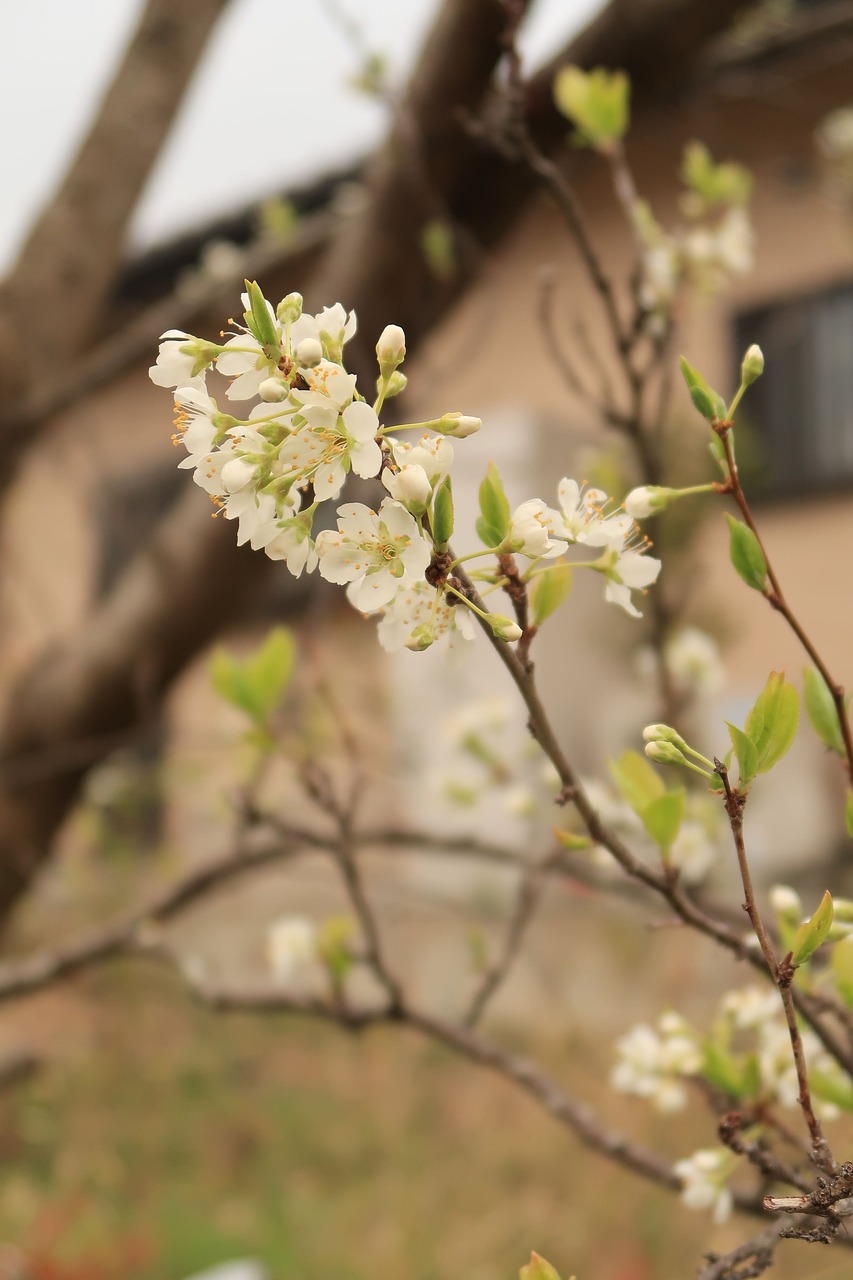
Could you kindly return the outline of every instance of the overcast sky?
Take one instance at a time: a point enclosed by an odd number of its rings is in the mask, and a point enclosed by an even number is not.
[[[333,19],[333,9],[356,18],[366,44],[387,57],[395,79],[403,79],[435,8],[436,0],[234,0],[216,32],[135,216],[132,233],[135,247],[145,246],[217,213],[236,208],[277,187],[296,184],[368,148],[381,136],[385,117],[377,105],[347,88],[347,79],[358,63],[340,23]],[[0,205],[0,268],[7,267],[35,213],[47,198],[74,149],[142,9],[142,0],[41,0],[39,4],[2,0],[3,39],[0,43],[0,78],[6,94],[6,123],[0,134],[0,165],[5,193]],[[527,63],[535,66],[601,7],[602,0],[537,0],[521,45]],[[269,120],[278,120],[281,131],[276,147],[270,144]]]

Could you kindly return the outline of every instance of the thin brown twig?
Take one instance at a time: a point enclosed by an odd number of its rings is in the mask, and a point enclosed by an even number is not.
[[[732,789],[725,765],[715,759],[716,771],[722,782],[725,794],[725,805],[733,837],[744,894],[744,906],[758,940],[769,971],[779,991],[786,1018],[799,1087],[799,1103],[812,1140],[812,1157],[818,1166],[828,1172],[835,1172],[835,1161],[812,1102],[804,1050],[796,1015],[792,992],[794,967],[790,962],[780,963],[763,922],[755,897],[743,833],[743,814],[747,796]]]
[[[475,991],[467,1012],[463,1018],[463,1025],[471,1030],[479,1023],[490,1001],[504,983],[515,961],[518,957],[528,929],[534,918],[544,887],[547,868],[544,863],[529,868],[521,875],[516,894],[514,908],[509,919],[501,950],[493,963],[487,967]]]
[[[764,556],[770,588],[765,587],[762,593],[772,608],[780,614],[794,633],[823,679],[834,703],[845,750],[847,773],[853,784],[853,733],[847,711],[845,689],[832,675],[814,644],[788,603],[763,541],[740,483],[739,474],[731,438],[731,423],[717,423],[715,430],[723,445],[729,476],[728,490],[736,502],[747,525],[755,536]]]

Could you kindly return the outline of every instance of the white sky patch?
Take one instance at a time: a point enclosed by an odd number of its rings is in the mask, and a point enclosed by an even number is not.
[[[301,183],[360,156],[379,141],[387,124],[384,109],[348,86],[348,80],[358,69],[358,54],[329,12],[334,7],[357,20],[365,46],[386,56],[395,83],[403,83],[436,8],[435,0],[334,0],[332,5],[315,0],[234,0],[217,29],[150,180],[131,227],[132,247],[141,248],[218,214],[243,207],[254,198]],[[0,47],[0,75],[6,95],[8,119],[0,137],[0,170],[5,176],[6,197],[0,204],[0,270],[9,266],[32,221],[69,162],[141,12],[144,0],[41,0],[37,5],[6,5]],[[522,50],[527,65],[540,63],[602,7],[601,0],[537,0],[523,37]]]

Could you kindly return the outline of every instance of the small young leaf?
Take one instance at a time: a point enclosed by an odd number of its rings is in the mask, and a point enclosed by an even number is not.
[[[490,463],[487,472],[479,488],[479,500],[481,515],[477,522],[477,531],[486,546],[490,547],[499,545],[508,533],[510,525],[510,510],[500,475],[494,463]]]
[[[847,1076],[840,1073],[829,1073],[811,1068],[809,1072],[809,1083],[811,1091],[814,1095],[822,1100],[833,1104],[843,1111],[853,1112],[853,1084]]]
[[[739,769],[739,777],[738,784],[741,789],[750,785],[757,771],[758,757],[757,749],[754,744],[744,731],[729,722],[726,722],[728,727]]]
[[[262,729],[278,705],[292,676],[295,662],[295,647],[292,634],[284,628],[275,628],[257,651],[242,663],[222,649],[215,651],[211,664],[211,675],[214,688],[221,696],[247,714]]]
[[[245,286],[249,299],[250,309],[245,315],[247,325],[255,337],[262,346],[277,348],[279,342],[274,322],[267,303],[257,282],[245,280]]]
[[[680,357],[680,368],[693,403],[701,415],[710,422],[726,420],[727,412],[725,402],[709,385],[702,375],[687,362],[685,357]]]
[[[449,474],[436,488],[434,497],[433,516],[433,534],[437,549],[443,551],[453,534],[454,524],[454,511],[451,481]]]
[[[799,699],[794,687],[785,681],[784,673],[772,672],[765,686],[748,715],[744,726],[746,735],[755,745],[757,756],[756,773],[767,772],[788,751],[796,734],[799,712]]]
[[[616,761],[608,760],[608,768],[619,791],[626,803],[641,817],[644,810],[651,802],[664,794],[666,790],[665,784],[644,755],[632,750],[627,750]]]
[[[831,894],[827,890],[815,914],[799,928],[794,937],[792,963],[796,966],[806,963],[826,939],[831,929],[833,918],[833,904]]]
[[[246,678],[260,716],[265,718],[277,707],[293,675],[296,656],[296,649],[292,633],[287,629],[280,627],[272,630],[258,650],[247,660],[245,668]]]
[[[562,848],[571,851],[578,851],[590,848],[592,844],[591,838],[587,836],[554,828],[553,833],[556,839]]]
[[[647,804],[640,815],[648,833],[665,855],[669,852],[678,834],[684,816],[686,799],[686,791],[683,786],[668,791]]]
[[[521,1268],[519,1274],[521,1280],[560,1280],[559,1274],[554,1267],[537,1253],[532,1252],[530,1262]]]
[[[821,740],[827,748],[841,756],[845,756],[845,749],[836,707],[826,682],[815,668],[806,668],[804,672],[804,701],[809,720]]]
[[[556,611],[568,596],[572,588],[573,574],[572,566],[566,563],[560,563],[548,567],[533,578],[529,591],[529,599],[533,624],[539,626]]]
[[[726,513],[730,531],[730,557],[735,570],[747,585],[760,592],[764,591],[767,574],[767,566],[763,552],[756,536],[748,526]]]
[[[701,1071],[701,1075],[708,1083],[732,1097],[739,1100],[749,1095],[747,1091],[752,1081],[750,1077],[752,1073],[746,1070],[746,1065],[741,1056],[731,1052],[717,1040],[709,1038],[705,1043]]]
[[[211,659],[210,672],[214,690],[225,700],[248,714],[253,715],[251,692],[246,681],[243,668],[225,649],[216,649]]]
[[[628,126],[630,84],[624,72],[611,72],[599,67],[588,72],[576,66],[563,66],[554,80],[554,98],[558,111],[576,126],[579,142],[592,147],[605,149],[623,136]]]

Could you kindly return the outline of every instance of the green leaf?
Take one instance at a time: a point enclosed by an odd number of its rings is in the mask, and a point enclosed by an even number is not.
[[[806,668],[804,672],[804,700],[807,714],[814,729],[825,746],[842,757],[846,754],[837,709],[829,689],[822,675],[815,668]]]
[[[623,137],[628,127],[630,86],[628,78],[623,71],[610,72],[600,67],[587,72],[576,66],[565,66],[558,72],[554,82],[554,99],[559,112],[576,126],[579,142],[598,149],[605,149]]]
[[[830,966],[835,986],[843,1001],[849,1008],[853,1008],[853,936],[849,936],[833,946],[831,953]]]
[[[559,1274],[553,1266],[538,1254],[532,1251],[530,1263],[521,1268],[519,1274],[521,1280],[560,1280]]]
[[[433,514],[433,534],[438,551],[443,551],[453,534],[454,524],[454,511],[451,480],[449,474],[436,488],[434,497]]]
[[[748,786],[757,772],[758,755],[756,747],[750,738],[740,728],[726,721],[728,727],[739,769],[739,784],[741,788]]]
[[[263,294],[257,282],[245,280],[245,286],[249,299],[250,309],[245,315],[247,326],[262,346],[278,348],[279,340],[273,319]]]
[[[258,726],[263,727],[279,704],[283,694],[292,677],[295,663],[295,644],[291,633],[283,628],[275,628],[268,636],[261,646],[242,663],[223,649],[215,651],[211,663],[211,677],[214,688],[218,694],[249,716]]]
[[[686,791],[684,787],[678,787],[667,791],[646,805],[640,816],[650,836],[666,855],[669,852],[678,834],[684,816],[686,800]]]
[[[591,838],[587,836],[554,828],[553,833],[556,839],[562,848],[571,851],[578,851],[590,848],[592,844]]]
[[[752,179],[748,170],[733,162],[715,164],[708,150],[701,142],[692,141],[685,147],[682,169],[682,179],[687,187],[707,205],[734,204],[745,204],[750,198]]]
[[[701,1076],[716,1088],[736,1099],[741,1099],[749,1095],[749,1088],[753,1081],[754,1074],[742,1056],[732,1053],[718,1041],[708,1038],[703,1047],[703,1060],[701,1068]]]
[[[767,566],[763,552],[756,536],[748,526],[726,513],[730,534],[730,558],[735,569],[744,582],[757,591],[764,592],[767,573]]]
[[[833,904],[830,892],[826,891],[820,904],[814,915],[799,928],[794,937],[792,963],[796,966],[806,963],[818,949],[826,939],[831,929],[833,918]]]
[[[799,699],[795,688],[784,680],[784,673],[772,672],[756,702],[746,718],[745,732],[755,746],[757,753],[756,773],[767,772],[788,751],[796,735],[799,713]]]
[[[452,224],[444,218],[436,218],[427,221],[421,228],[420,237],[421,250],[428,267],[436,278],[443,281],[451,280],[457,274],[458,266],[456,243]]]
[[[832,1103],[844,1111],[853,1112],[853,1082],[845,1075],[840,1072],[830,1074],[810,1067],[809,1072],[809,1084],[811,1092],[824,1101]]]
[[[242,666],[223,649],[216,649],[212,657],[210,667],[211,678],[214,690],[225,700],[248,714],[252,715],[252,704],[251,695]]]
[[[681,356],[680,361],[681,371],[694,405],[702,416],[711,422],[718,421],[724,421],[727,417],[727,409],[725,403],[718,393],[712,389],[701,374],[687,362],[685,358]]]
[[[643,812],[651,802],[665,794],[666,785],[644,755],[632,750],[627,750],[616,760],[608,760],[608,768],[619,791],[626,803],[642,818]]]
[[[551,566],[536,574],[531,583],[529,593],[532,620],[535,626],[539,626],[558,609],[570,593],[573,581],[573,567],[565,562]]]
[[[477,522],[477,532],[487,547],[494,547],[499,545],[507,535],[510,525],[510,507],[504,491],[500,474],[494,463],[490,463],[479,489],[479,499],[481,518]]]

